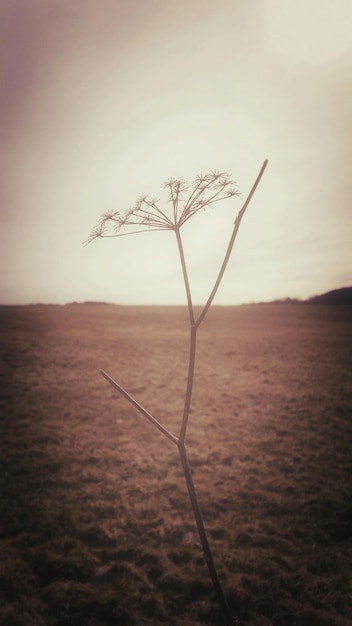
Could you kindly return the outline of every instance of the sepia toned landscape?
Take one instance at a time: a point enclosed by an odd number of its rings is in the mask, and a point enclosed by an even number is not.
[[[176,446],[166,439],[100,376],[99,369],[104,369],[167,428],[178,435],[181,422],[188,367],[188,316],[186,307],[123,306],[92,304],[0,306],[2,337],[0,451],[0,623],[4,626],[149,626],[161,624],[192,626],[224,624],[201,549]],[[351,305],[278,303],[212,308],[199,331],[193,401],[186,443],[204,521],[220,581],[238,626],[349,626],[352,622],[352,538]]]

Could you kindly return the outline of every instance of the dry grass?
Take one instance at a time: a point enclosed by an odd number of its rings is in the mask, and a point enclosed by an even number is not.
[[[0,623],[6,626],[124,626],[222,624],[200,548],[176,447],[166,440],[97,374],[101,367],[114,377],[166,426],[178,434],[186,381],[188,350],[187,308],[120,307],[105,305],[1,307],[2,340],[0,546]],[[212,309],[200,330],[193,406],[187,440],[194,478],[220,579],[240,626],[346,626],[352,623],[351,380],[351,312],[349,306],[260,305]]]

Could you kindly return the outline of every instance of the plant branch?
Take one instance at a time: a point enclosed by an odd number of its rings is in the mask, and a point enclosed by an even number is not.
[[[192,507],[204,555],[217,598],[227,620],[229,624],[232,623],[232,617],[225,597],[220,584],[212,555],[208,541],[207,536],[194,485],[191,471],[185,446],[183,441],[179,440],[178,445],[179,452],[182,465],[187,486]]]
[[[195,363],[196,347],[196,339],[197,327],[191,324],[190,333],[189,363],[188,370],[187,385],[184,408],[183,417],[179,437],[180,441],[184,442],[186,434],[190,410],[193,386],[194,376]]]
[[[161,424],[147,411],[122,387],[103,370],[100,370],[101,375],[118,391],[143,415],[157,428],[168,438],[174,443],[177,444],[179,440]]]
[[[179,438],[183,443],[185,439],[190,409],[192,394],[194,375],[196,344],[196,333],[197,329],[195,323],[194,313],[188,275],[181,236],[179,227],[176,227],[175,230],[182,269],[186,292],[190,324],[190,337],[189,360],[186,394],[182,421]]]
[[[199,180],[193,191],[190,195],[186,203],[185,204],[181,214],[179,222],[180,224],[184,222],[184,216],[188,215],[192,208],[205,191],[207,187],[211,184],[210,181],[206,184],[203,180]]]
[[[215,296],[220,284],[231,254],[239,228],[241,221],[248,206],[260,181],[267,165],[268,160],[265,160],[249,194],[244,204],[238,214],[234,223],[234,227],[223,262],[213,288],[206,304],[204,307],[202,312],[196,322],[196,326],[200,325],[206,315]]]
[[[215,175],[210,174],[207,180],[207,177],[201,178],[201,177],[194,190],[190,196],[183,209],[180,222],[184,223],[183,217],[187,215],[189,211],[192,212],[192,208],[197,201],[214,182],[216,179]]]
[[[116,237],[134,233],[118,232],[126,226],[143,227],[133,232],[142,232],[156,230],[174,230],[177,242],[186,293],[190,327],[188,375],[183,414],[179,437],[170,432],[125,390],[103,370],[100,370],[101,375],[146,418],[171,441],[177,445],[195,520],[204,555],[217,598],[229,625],[234,623],[216,571],[201,513],[185,446],[185,441],[189,418],[192,396],[196,356],[197,332],[209,309],[217,292],[230,257],[242,219],[267,165],[267,159],[263,164],[248,196],[237,216],[222,264],[210,295],[197,320],[195,316],[187,267],[180,230],[181,226],[202,208],[238,194],[237,189],[233,187],[226,189],[231,184],[228,175],[212,172],[205,176],[200,176],[194,183],[194,187],[179,216],[179,204],[181,193],[189,188],[180,180],[171,179],[165,186],[170,188],[170,198],[173,208],[173,221],[158,207],[155,199],[148,200],[146,196],[140,196],[135,207],[122,216],[118,213],[105,214],[99,224],[90,236],[88,242],[97,237]],[[108,221],[116,222],[116,234],[106,234],[105,226]],[[206,196],[212,187],[213,193],[207,200]]]
[[[169,227],[173,225],[173,223],[165,213],[157,206],[156,202],[151,202],[146,199],[145,198],[144,203],[148,206],[149,206],[155,210],[163,219],[162,221],[167,224],[169,225]]]
[[[185,286],[187,299],[188,309],[190,321],[191,326],[193,326],[195,322],[193,306],[191,293],[188,276],[187,268],[184,253],[182,241],[179,228],[177,225],[174,229],[176,237],[182,269],[184,282]]]

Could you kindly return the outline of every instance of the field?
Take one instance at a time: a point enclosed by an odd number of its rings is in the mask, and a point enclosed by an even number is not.
[[[167,427],[178,435],[183,406],[188,360],[188,321],[186,307],[130,307],[87,305],[4,307],[0,309],[2,331],[0,454],[0,623],[4,626],[147,626],[162,624],[192,626],[223,624],[201,549],[176,448],[98,374],[102,367]],[[352,624],[352,407],[351,307],[289,304],[213,308],[200,329],[192,414],[186,443],[199,500],[220,580],[239,626],[347,626]]]

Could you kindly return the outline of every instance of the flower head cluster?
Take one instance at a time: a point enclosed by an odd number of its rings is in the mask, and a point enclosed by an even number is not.
[[[166,182],[163,187],[168,193],[167,208],[164,212],[159,206],[160,200],[144,194],[138,197],[134,206],[125,212],[113,211],[105,212],[97,225],[90,234],[86,242],[86,244],[99,237],[115,237],[150,230],[175,230],[179,228],[201,209],[212,207],[215,203],[233,196],[238,196],[239,192],[236,185],[226,173],[210,172],[209,174],[197,176],[192,184],[180,179],[171,179]]]

